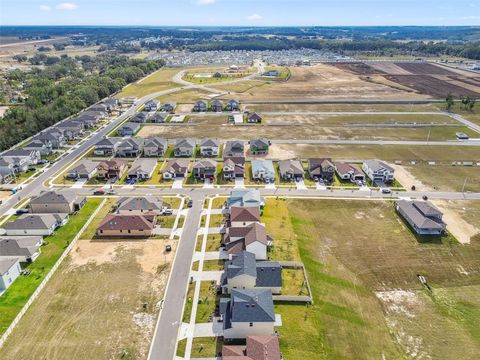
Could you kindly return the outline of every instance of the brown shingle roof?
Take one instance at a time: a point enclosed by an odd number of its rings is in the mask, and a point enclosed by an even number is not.
[[[260,221],[260,212],[259,207],[231,207],[230,221],[241,222]]]
[[[150,216],[149,214],[141,215],[132,215],[108,214],[97,229],[100,230],[106,231],[111,230],[145,230],[154,228],[153,219],[154,221],[154,215]]]

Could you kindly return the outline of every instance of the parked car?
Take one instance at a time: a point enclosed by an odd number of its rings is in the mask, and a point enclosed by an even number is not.
[[[390,194],[391,192],[392,191],[388,188],[382,188],[381,192],[384,194]]]
[[[49,161],[44,159],[39,159],[41,160],[38,160],[37,164],[43,165],[49,163]]]
[[[30,210],[26,209],[22,208],[24,209],[17,209],[16,211],[16,215],[20,215],[25,214],[30,212],[28,211]]]
[[[193,206],[193,201],[191,200],[189,200],[187,204],[187,207],[190,208]]]
[[[166,245],[165,247],[165,251],[168,252],[170,252],[172,250],[171,245]]]
[[[168,208],[163,208],[161,212],[162,215],[167,216],[171,215],[173,214],[173,210]]]
[[[423,195],[422,198],[424,200],[428,200],[428,199],[427,195]]]
[[[105,190],[101,189],[98,189],[94,191],[93,194],[96,195],[103,195],[105,194]]]
[[[28,171],[36,171],[36,168],[34,167],[28,167]]]

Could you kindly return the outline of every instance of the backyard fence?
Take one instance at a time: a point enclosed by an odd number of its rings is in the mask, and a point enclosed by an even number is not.
[[[30,297],[29,299],[4,333],[0,339],[0,348],[2,347],[7,339],[23,316],[34,301],[39,295],[43,289],[60,265],[65,258],[69,253],[78,240],[92,220],[94,219],[101,208],[102,208],[106,201],[106,199],[104,199],[80,230],[72,241],[68,246],[37,288]]]

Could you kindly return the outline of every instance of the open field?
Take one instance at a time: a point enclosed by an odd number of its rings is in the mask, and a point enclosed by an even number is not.
[[[204,67],[206,68],[193,69],[189,69],[185,73],[182,79],[191,83],[198,84],[206,84],[210,85],[221,84],[222,82],[234,80],[242,78],[254,73],[255,69],[252,67],[246,68],[240,71],[231,73],[227,72],[225,68],[212,68]],[[218,73],[222,74],[222,77],[213,77],[213,73]]]
[[[32,294],[42,281],[69,244],[74,238],[94,211],[99,205],[102,199],[89,199],[78,215],[71,216],[69,222],[64,226],[60,228],[53,235],[44,238],[45,244],[42,248],[41,254],[36,261],[23,267],[30,271],[30,274],[26,276],[20,276],[7,290],[0,299],[0,312],[2,315],[0,318],[0,334],[5,331]],[[16,336],[14,334],[11,338]]]
[[[268,86],[268,82],[257,80],[244,80],[246,81],[237,82],[229,84],[221,84],[215,85],[215,89],[223,90],[228,92],[228,95],[231,93],[236,93],[241,94],[239,93],[252,94],[253,96],[254,91],[261,87]],[[223,99],[228,100],[229,96],[226,95],[222,95]]]
[[[179,70],[175,68],[162,68],[145,78],[125,87],[120,93],[115,96],[118,98],[133,96],[139,98],[152,93],[180,86],[180,85],[175,83],[170,80]]]
[[[282,315],[283,326],[279,328],[282,353],[288,359],[339,359],[403,358],[416,352],[423,354],[422,358],[471,358],[480,348],[478,329],[472,325],[479,321],[478,296],[471,296],[480,281],[479,261],[480,243],[463,246],[450,241],[427,243],[419,242],[399,218],[390,202],[320,200],[316,201],[268,199],[265,210],[278,214],[274,223],[270,222],[267,215],[267,230],[275,240],[290,238],[290,247],[284,247],[283,253],[289,253],[293,259],[299,257],[306,267],[314,298],[314,305],[308,307],[291,304],[276,304],[276,311]],[[423,274],[433,289],[432,294],[425,290],[416,277],[418,273]],[[413,303],[402,304],[404,293],[413,293]],[[446,311],[446,304],[452,304],[452,311]],[[339,229],[337,223],[346,224]],[[446,340],[442,334],[449,333]]]
[[[336,160],[352,160],[379,159],[392,162],[397,160],[404,161],[433,161],[449,163],[453,161],[472,161],[477,159],[479,150],[475,147],[468,147],[462,146],[456,147],[452,146],[402,145],[301,145],[279,144],[273,144],[270,148],[269,154],[266,158],[275,159],[288,159],[299,158],[303,159],[313,157],[330,157]]]
[[[171,101],[179,103],[193,103],[198,100],[203,99],[209,99],[210,92],[203,91],[198,89],[192,89],[190,90],[181,90],[171,94],[164,95],[157,97],[157,101],[158,100],[162,102],[169,102]]]
[[[426,96],[417,94],[401,90],[384,85],[363,80],[361,76],[338,68],[328,64],[321,64],[309,67],[291,67],[291,78],[286,82],[278,83],[274,83],[254,89],[239,95],[240,100],[247,101],[250,99],[258,101],[264,100],[301,99],[330,99],[353,98],[363,99],[374,98],[382,98],[386,99],[399,98],[426,98]]]
[[[169,269],[169,263],[164,263],[164,257],[157,255],[164,245],[164,241],[158,240],[139,241],[97,242],[81,240],[21,321],[0,352],[1,359],[37,358],[60,359],[86,358],[93,359],[113,359],[117,358],[142,359],[146,357],[158,310],[158,302],[162,296]],[[147,304],[145,310],[142,304]]]

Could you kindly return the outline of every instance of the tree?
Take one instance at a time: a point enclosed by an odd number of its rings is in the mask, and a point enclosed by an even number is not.
[[[449,111],[453,107],[454,103],[453,95],[450,93],[449,93],[446,98],[446,110]]]
[[[468,105],[469,111],[473,111],[474,107],[475,107],[476,99],[472,98],[471,98],[469,103]]]

